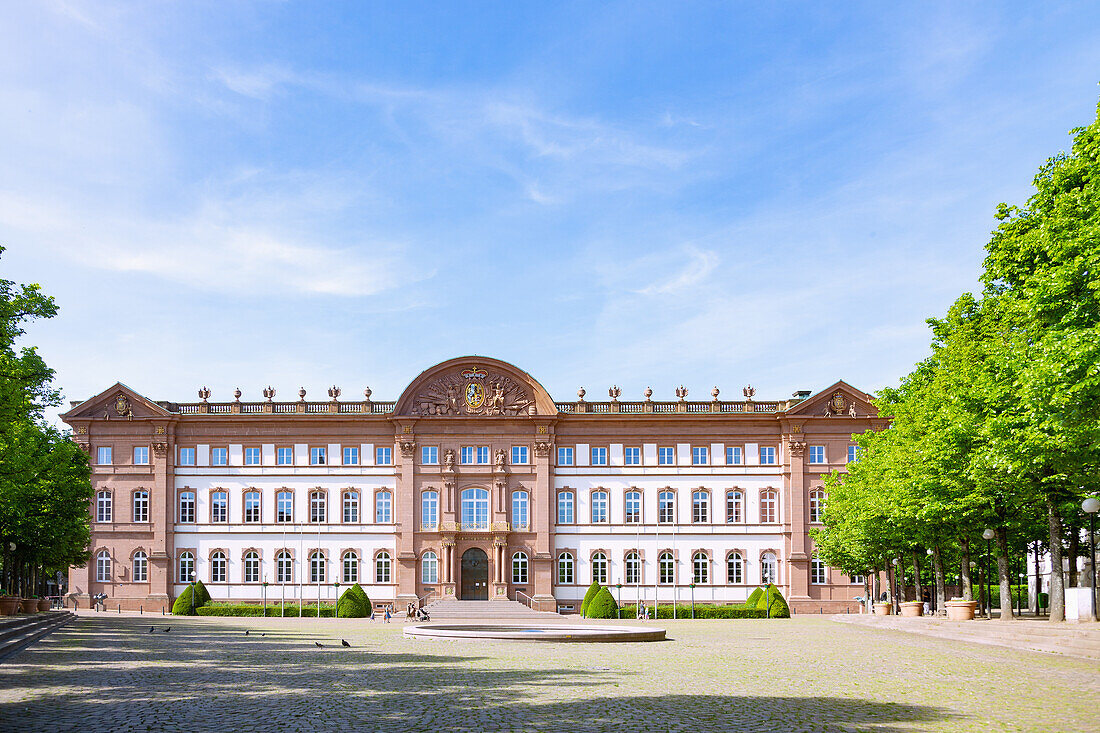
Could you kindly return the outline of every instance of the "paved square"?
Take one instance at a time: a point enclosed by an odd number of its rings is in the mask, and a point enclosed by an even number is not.
[[[458,731],[889,731],[1084,731],[1100,729],[1100,667],[1093,661],[941,640],[837,624],[826,620],[662,622],[673,641],[636,644],[555,644],[411,640],[401,637],[402,625],[356,620],[142,618],[101,616],[82,617],[0,666],[0,729],[47,731],[271,730]],[[147,633],[151,623],[172,633]],[[340,648],[341,637],[354,647]]]

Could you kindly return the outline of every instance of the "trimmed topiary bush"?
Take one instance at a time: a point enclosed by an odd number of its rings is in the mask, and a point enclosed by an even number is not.
[[[588,607],[591,602],[599,592],[601,588],[600,584],[596,582],[593,582],[588,589],[583,599],[580,610],[581,616],[586,618]]]
[[[203,584],[201,580],[197,580],[194,584],[195,602],[196,609],[197,608],[205,605],[212,601],[210,594]]]
[[[765,589],[758,589],[760,593],[756,607],[766,612],[768,611],[768,602],[770,598],[770,618],[790,618],[790,610],[788,605],[780,591],[773,583],[766,587],[770,589],[769,593],[765,593]]]
[[[618,607],[609,589],[603,586],[588,605],[587,612],[587,618],[603,619],[618,618]]]
[[[336,608],[338,617],[345,618],[362,618],[370,616],[370,600],[359,584],[355,584],[347,589],[338,600]]]
[[[746,601],[742,604],[744,608],[756,608],[759,601],[760,597],[764,592],[764,588],[757,588],[749,595]]]
[[[199,604],[192,605],[192,586],[188,585],[181,594],[174,602],[172,608],[172,614],[184,616],[187,615],[193,615],[193,608],[200,608]]]

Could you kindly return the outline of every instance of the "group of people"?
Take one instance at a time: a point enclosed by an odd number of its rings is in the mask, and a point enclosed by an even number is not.
[[[430,621],[430,617],[427,611],[416,607],[416,604],[408,603],[406,610],[406,620]],[[392,604],[387,604],[383,608],[382,617],[383,623],[389,623],[391,618],[394,616]],[[376,618],[376,612],[372,605],[369,618],[373,622]]]

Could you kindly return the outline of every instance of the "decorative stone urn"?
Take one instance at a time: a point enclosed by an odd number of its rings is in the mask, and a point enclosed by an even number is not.
[[[891,615],[891,603],[887,602],[879,602],[874,604],[874,614],[878,616],[887,616]]]
[[[945,601],[948,621],[958,621],[973,620],[975,616],[975,611],[978,602],[973,600],[969,601],[958,599]]]
[[[28,614],[37,613],[38,599],[34,598],[25,598],[21,600],[21,609],[23,613]]]
[[[4,615],[9,616],[14,615],[18,612],[20,604],[20,598],[13,596],[0,596],[0,615]]]
[[[44,612],[49,611],[50,607],[50,598],[38,598],[37,610],[40,612]]]
[[[923,615],[923,602],[917,601],[910,601],[900,603],[901,611],[901,616],[908,617],[919,617]]]

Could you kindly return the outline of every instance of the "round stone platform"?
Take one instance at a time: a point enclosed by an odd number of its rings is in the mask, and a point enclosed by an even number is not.
[[[429,624],[410,625],[404,629],[404,636],[420,638],[476,639],[557,642],[636,642],[663,641],[665,637],[665,629],[610,626],[585,626],[554,624]]]

